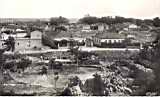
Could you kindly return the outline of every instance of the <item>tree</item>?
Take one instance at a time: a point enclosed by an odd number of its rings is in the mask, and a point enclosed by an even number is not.
[[[8,50],[9,46],[8,48],[8,44],[5,48],[1,49],[0,50],[0,94],[1,96],[4,92],[4,88],[3,90],[4,86],[3,88],[4,78],[3,72],[4,70],[4,66],[5,58],[3,53],[7,50]]]
[[[50,34],[46,35],[48,34],[43,34],[42,37],[42,41],[43,45],[45,45],[51,47],[53,49],[58,49],[58,45],[57,47],[56,42],[49,36],[53,36]]]
[[[105,23],[109,25],[121,23],[128,22],[132,23],[136,23],[137,25],[141,25],[144,21],[140,19],[131,18],[127,18],[119,16],[117,16],[114,18],[110,17],[112,16],[97,18],[99,17],[86,16],[88,17],[86,17],[79,19],[79,22],[85,24],[90,24],[101,23]]]
[[[59,26],[55,28],[55,31],[59,31],[57,30],[63,31],[67,31],[67,29],[63,26]]]
[[[153,20],[151,19],[145,19],[144,22],[146,25],[153,25]]]
[[[20,62],[17,64],[17,68],[22,69],[24,72],[25,68],[27,68],[32,62],[32,61],[28,59],[24,58],[22,58]]]
[[[115,23],[122,23],[126,20],[125,19],[124,17],[116,16],[114,22]]]
[[[73,77],[69,78],[69,82],[68,85],[61,94],[60,96],[78,96],[82,94],[82,91],[81,91],[83,87],[83,83],[82,82],[78,76]],[[76,89],[75,87],[76,85]]]
[[[84,91],[88,94],[92,96],[104,96],[105,94],[104,90],[105,92],[105,84],[103,80],[102,79],[101,75],[97,74],[96,72],[93,76],[95,77],[93,78],[87,79],[84,84]],[[106,96],[108,96],[107,94]]]
[[[143,23],[144,22],[140,19],[136,19],[136,21],[135,19],[136,25],[141,26]]]
[[[7,50],[7,51],[11,50],[13,52],[15,49],[15,39],[13,37],[9,36],[7,40],[6,39],[4,45],[6,45],[8,49]]]
[[[113,18],[108,16],[109,17],[101,17],[99,20],[99,22],[108,24],[109,25],[113,24],[114,19]]]
[[[44,66],[43,66],[40,73],[38,74],[43,74],[41,75],[47,74],[47,68]]]
[[[94,86],[93,87],[93,96],[103,96],[104,94],[104,82],[101,77],[101,75],[100,75],[96,73],[97,74],[92,75],[94,76],[93,81],[94,85],[93,83]],[[98,84],[98,85],[97,86],[97,84]]]
[[[2,65],[4,64],[4,57],[3,53],[5,52],[5,49],[0,49],[0,64],[2,69]]]
[[[93,17],[89,16],[87,17],[86,17],[79,19],[79,22],[83,24],[90,24],[88,25],[98,23],[98,21],[99,21],[97,17]]]
[[[160,21],[159,17],[157,17],[153,19],[153,25],[156,27],[160,27]]]
[[[66,18],[61,16],[59,17],[54,17],[50,18],[50,24],[56,26],[57,26],[61,24],[65,24],[69,23],[69,20]]]
[[[160,64],[159,66],[160,60],[160,44],[159,31],[157,31],[157,39],[155,40],[156,42],[155,41],[152,50],[151,48],[152,52],[150,52],[150,49],[149,51],[148,46],[144,47],[144,50],[140,51],[140,55],[139,57],[140,61],[145,60],[149,61],[150,63],[149,69],[150,67],[153,71],[155,75],[155,83],[151,84],[149,88],[148,86],[148,90],[151,91],[158,93],[159,96],[160,94],[160,83],[159,85],[160,77]],[[155,20],[154,18],[154,22],[156,20],[160,20],[157,18]],[[144,65],[146,65],[145,63]]]

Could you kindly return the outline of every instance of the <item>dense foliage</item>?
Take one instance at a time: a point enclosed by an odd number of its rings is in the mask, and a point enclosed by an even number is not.
[[[149,91],[156,92],[159,96],[160,92],[160,83],[159,85],[160,77],[159,73],[160,69],[160,64],[159,66],[160,60],[160,40],[159,35],[160,35],[158,30],[156,31],[158,34],[158,36],[154,43],[152,44],[155,44],[150,47],[152,47],[151,50],[148,46],[144,46],[144,48],[140,53],[138,59],[137,57],[137,62],[138,62],[146,67],[147,67],[151,68],[154,72],[155,77],[156,75],[155,81],[156,82],[149,87],[147,88],[151,90]]]
[[[15,41],[14,37],[9,36],[7,40],[6,39],[4,45],[5,45],[9,46],[7,47],[7,51],[11,50],[13,52],[15,49]]]
[[[59,17],[54,17],[50,18],[50,22],[48,22],[52,25],[58,26],[60,24],[66,24],[70,21],[68,19],[61,16]]]
[[[140,26],[144,24],[148,25],[152,25],[150,26],[154,25],[156,27],[160,27],[160,21],[159,17],[157,17],[153,19],[147,19],[141,20],[143,19],[128,18],[117,16],[114,18],[110,16],[106,17],[101,17],[101,18],[89,16],[88,17],[84,17],[80,19],[79,18],[79,23],[90,24],[101,23],[105,23],[109,25],[120,23],[122,23],[129,22],[134,23]]]

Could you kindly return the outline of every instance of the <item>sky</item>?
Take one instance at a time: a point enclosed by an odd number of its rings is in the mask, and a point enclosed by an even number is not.
[[[0,0],[0,18],[46,18],[62,16],[68,18],[81,18],[88,14],[92,16],[102,17],[103,16],[118,16],[131,17],[143,19],[148,18],[153,18],[157,16],[159,17],[160,15],[160,0]]]

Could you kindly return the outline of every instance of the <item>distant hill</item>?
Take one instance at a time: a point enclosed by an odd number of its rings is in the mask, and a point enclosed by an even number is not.
[[[38,20],[43,21],[49,21],[49,18],[0,18],[0,23],[12,22],[10,23],[14,22],[12,23],[17,22],[33,22]]]
[[[51,19],[49,18],[0,18],[0,23],[4,23],[11,22],[11,23],[18,22],[31,22],[40,21],[38,20],[43,21],[48,21]],[[75,18],[74,18],[70,18],[69,21],[69,23],[75,23],[79,20]]]

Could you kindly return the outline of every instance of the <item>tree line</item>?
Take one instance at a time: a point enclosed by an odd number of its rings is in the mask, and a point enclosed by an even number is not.
[[[115,16],[114,18],[110,16],[104,17],[100,17],[100,18],[92,16],[88,16],[86,17],[80,18],[78,22],[78,23],[87,24],[103,23],[105,23],[109,25],[120,23],[130,22],[135,24],[139,25],[139,26],[144,24],[149,25],[155,26],[156,27],[160,27],[160,18],[158,17],[156,17],[152,19],[145,19],[141,20],[143,19],[128,18],[123,17],[119,16]],[[54,17],[50,18],[49,24],[50,23],[52,25],[67,24],[69,23],[69,19],[68,19],[64,17],[60,16],[61,17]]]
[[[89,16],[88,17],[84,17],[80,19],[79,18],[79,23],[90,24],[101,23],[105,23],[109,25],[120,23],[130,22],[136,24],[140,26],[140,25],[144,24],[148,25],[152,25],[156,27],[160,27],[160,18],[158,17],[156,17],[152,19],[147,19],[141,20],[143,19],[128,18],[118,16],[114,17],[114,18],[110,16],[106,17],[99,17],[101,18]]]

